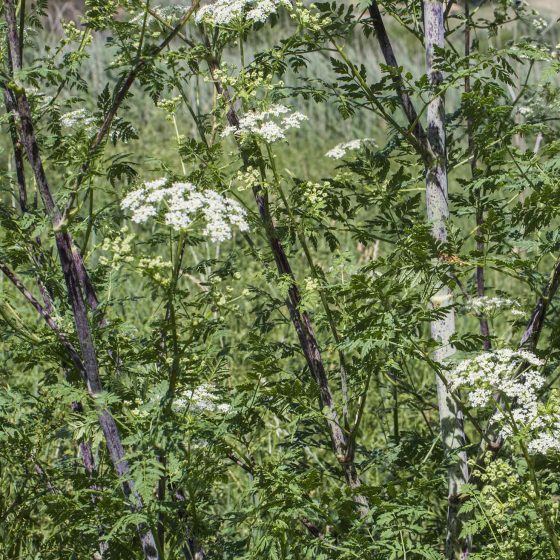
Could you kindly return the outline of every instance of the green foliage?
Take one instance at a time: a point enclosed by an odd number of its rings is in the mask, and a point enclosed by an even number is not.
[[[453,3],[446,12],[447,47],[436,51],[435,64],[445,77],[435,92],[424,70],[422,1],[382,2],[383,17],[400,66],[385,64],[367,3],[282,4],[263,21],[252,21],[247,13],[220,26],[194,17],[183,4],[156,6],[149,2],[87,0],[80,18],[46,34],[47,2],[17,2],[19,32],[23,34],[23,69],[9,68],[6,22],[0,28],[2,59],[0,78],[9,109],[1,116],[0,189],[1,338],[0,417],[0,557],[8,559],[144,558],[138,537],[148,528],[155,536],[159,558],[283,559],[445,559],[449,474],[458,456],[442,449],[435,379],[490,343],[493,349],[517,349],[525,332],[532,335],[525,347],[542,359],[541,416],[555,419],[560,344],[555,290],[558,286],[560,145],[558,28],[521,3],[502,1],[468,12]],[[453,394],[464,414],[470,476],[457,505],[462,538],[472,538],[471,559],[547,560],[557,557],[559,449],[530,455],[530,428],[514,426],[496,456],[485,450],[485,439],[497,437],[495,407],[475,408],[465,387]],[[424,196],[427,159],[402,108],[402,93],[409,96],[425,129],[427,105],[434,96],[445,96],[450,215],[447,242],[433,239]],[[210,189],[227,198],[230,232],[220,244],[212,241],[211,213],[188,208],[186,226],[175,230],[165,216],[173,202],[168,198],[145,220],[132,220],[126,197],[143,188],[139,204],[150,205],[147,182],[164,176],[165,188],[189,182],[200,196]],[[80,280],[103,390],[89,391],[71,350],[85,363],[83,340],[68,290],[68,271],[60,265],[54,231],[71,237],[91,282]],[[19,99],[26,92],[35,135],[54,201],[65,217],[58,225],[44,212],[38,182],[23,142],[21,117],[9,111],[10,96]],[[451,339],[455,352],[443,365],[434,360],[430,327],[451,311],[432,302],[443,284],[453,290],[457,328]],[[129,470],[118,477],[99,418],[108,410],[117,425]],[[275,123],[284,128],[280,142],[243,124],[280,105]],[[478,306],[482,271],[487,295],[503,301],[495,310]],[[533,313],[542,310],[537,336],[526,330]],[[284,120],[300,112],[310,118],[291,127]],[[140,501],[123,493],[123,482],[131,481]],[[497,406],[515,412],[516,399],[499,401]],[[239,206],[248,229],[231,218]],[[524,364],[516,364],[515,380],[523,380]],[[344,449],[336,441],[337,426],[345,439]],[[22,161],[25,183],[16,171]],[[14,273],[29,292],[15,285]]]

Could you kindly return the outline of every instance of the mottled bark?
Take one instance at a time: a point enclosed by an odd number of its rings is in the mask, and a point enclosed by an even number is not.
[[[433,94],[427,110],[428,128],[427,134],[434,158],[426,170],[426,203],[428,220],[432,227],[433,238],[439,244],[447,243],[447,221],[449,216],[444,94],[438,94],[438,88],[443,79],[442,73],[434,66],[435,48],[444,48],[444,6],[442,0],[424,0],[425,40],[427,71]],[[460,527],[458,516],[462,487],[468,480],[468,469],[466,452],[460,449],[465,445],[463,417],[442,379],[436,376],[438,404],[443,445],[445,454],[451,458],[448,469],[448,507],[447,534],[445,552],[448,559],[453,560],[458,557],[465,558],[469,551],[469,540],[459,539]],[[434,354],[434,360],[442,365],[455,351],[450,341],[455,331],[455,317],[453,308],[453,293],[447,285],[442,285],[431,301],[434,309],[447,308],[442,318],[433,320],[431,324],[431,336],[438,344],[438,348]]]
[[[14,116],[10,108],[10,101],[8,91],[4,90],[4,97],[6,109],[9,119],[9,123],[10,135],[13,147],[17,182],[18,184],[18,197],[20,208],[25,212],[27,208],[27,194],[23,162],[22,147],[17,137],[16,126]]]
[[[79,342],[88,390],[92,397],[97,397],[102,391],[97,358],[85,305],[80,290],[80,283],[69,234],[59,229],[61,224],[61,214],[53,199],[42,162],[33,127],[30,108],[24,91],[17,91],[16,96],[16,103],[19,120],[21,139],[28,157],[45,210],[52,222],[55,230],[55,240],[72,310],[77,335]],[[134,488],[133,483],[125,478],[129,471],[128,464],[124,457],[124,451],[116,422],[106,407],[99,407],[98,412],[99,422],[104,435],[111,460],[119,477],[122,477],[122,487],[126,497],[131,499],[131,503],[136,510],[142,509],[143,505],[140,497]],[[21,58],[18,48],[19,41],[13,0],[4,0],[4,9],[7,28],[10,61],[14,71],[21,69]],[[159,556],[151,530],[140,523],[138,531],[145,558],[149,560],[158,560]]]
[[[325,371],[320,349],[308,314],[300,311],[301,295],[290,264],[270,213],[267,193],[261,187],[254,187],[253,193],[257,206],[278,271],[281,275],[287,275],[291,281],[288,292],[287,307],[303,353],[311,373],[319,389],[320,408],[325,410],[333,450],[343,470],[346,482],[350,489],[361,516],[365,516],[369,511],[369,504],[367,498],[359,493],[361,482],[354,463],[353,449],[348,435],[342,428],[329,381]],[[209,67],[217,92],[222,95],[228,106],[226,117],[230,126],[239,127],[239,119],[235,109],[230,101],[229,92],[214,75],[217,68],[216,61],[209,61]],[[245,167],[252,165],[259,168],[263,165],[262,157],[257,146],[240,146],[240,153]]]
[[[28,211],[27,202],[27,192],[24,163],[23,148],[18,136],[16,121],[17,108],[15,99],[10,90],[4,87],[4,97],[6,110],[9,117],[10,133],[14,156],[18,187],[20,212],[24,214]],[[21,283],[16,286],[47,322],[61,340],[63,345],[67,345],[67,340],[62,331],[57,332],[54,322],[51,318],[54,313],[54,306],[51,293],[38,275],[36,279],[37,285],[44,302],[44,310],[34,299]],[[87,475],[91,478],[95,472],[95,463],[90,440],[80,440],[79,445],[80,455]],[[38,236],[30,245],[31,259],[35,266],[40,269],[45,261],[41,246],[41,241]],[[72,346],[69,350],[75,367],[83,373],[83,363]],[[79,414],[83,413],[83,408],[80,402],[73,402],[71,406],[73,412]],[[99,546],[101,555],[108,550],[108,544],[102,540]],[[63,365],[64,376],[68,381],[71,369]],[[21,60],[22,52],[22,42],[20,36],[20,46],[19,55]],[[20,13],[20,28],[24,11],[22,6]],[[92,494],[92,499],[95,504],[95,494]],[[96,490],[97,488],[94,484],[91,489]],[[11,63],[8,70],[12,73]]]

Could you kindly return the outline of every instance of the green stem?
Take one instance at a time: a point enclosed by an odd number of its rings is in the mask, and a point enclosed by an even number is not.
[[[82,246],[82,253],[85,259],[87,252],[87,246],[89,242],[89,238],[90,238],[93,226],[93,189],[90,185],[89,192],[89,197],[88,222],[86,231],[84,236],[84,240]]]
[[[148,16],[150,0],[147,0],[145,5],[143,21],[137,51],[136,56],[136,60],[139,60],[141,55],[145,34],[147,23],[147,16]]]
[[[333,45],[343,60],[351,71],[354,78],[358,83],[366,95],[374,110],[380,115],[407,139],[416,149],[422,156],[423,158],[428,160],[432,159],[433,154],[427,152],[426,146],[419,142],[410,129],[403,128],[385,109],[382,104],[375,96],[371,94],[371,90],[358,70],[348,57],[342,48],[331,37],[330,39]],[[417,125],[414,122],[412,129]]]
[[[19,11],[19,48],[20,58],[24,57],[23,56],[24,37],[25,25],[25,9],[26,7],[25,0],[20,0],[19,7],[18,5]]]

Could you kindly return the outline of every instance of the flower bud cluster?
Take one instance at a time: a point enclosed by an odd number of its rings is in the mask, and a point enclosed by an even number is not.
[[[242,191],[250,189],[257,187],[262,186],[264,182],[258,169],[251,166],[249,166],[243,171],[239,170],[235,179],[235,180],[238,185],[238,190]]]
[[[99,257],[99,264],[106,266],[110,266],[115,270],[125,263],[131,263],[134,259],[132,255],[132,247],[131,243],[135,236],[131,234],[126,235],[126,228],[121,228],[121,235],[114,238],[105,238],[100,250],[110,253],[110,257],[103,255]]]
[[[219,82],[222,86],[232,88],[236,93],[239,98],[252,103],[252,98],[256,98],[263,93],[267,94],[276,90],[281,90],[286,86],[283,80],[277,80],[275,75],[257,66],[252,66],[241,71],[234,65],[222,62],[221,66],[213,71],[212,76],[205,76],[205,81],[210,82]],[[230,104],[226,99],[226,105]]]
[[[322,208],[324,204],[327,197],[327,190],[330,186],[330,182],[326,181],[323,183],[315,183],[311,181],[307,181],[303,186],[305,199],[306,198],[312,207],[317,208]]]
[[[176,113],[178,105],[182,102],[182,96],[177,96],[172,98],[166,99],[160,99],[157,103],[157,107],[163,109],[167,113],[167,117],[170,118]]]
[[[332,21],[330,17],[326,17],[317,11],[315,4],[310,4],[309,6],[305,6],[301,0],[297,0],[289,9],[291,19],[295,21],[302,28],[317,32],[330,25],[331,25]]]
[[[169,283],[170,271],[172,267],[172,263],[163,259],[160,255],[158,255],[152,258],[141,258],[138,264],[139,268],[145,276],[149,277],[158,284],[166,287]]]

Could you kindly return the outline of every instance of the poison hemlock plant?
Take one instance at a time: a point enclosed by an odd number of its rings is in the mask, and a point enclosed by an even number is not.
[[[0,551],[3,558],[222,559],[551,559],[560,557],[558,502],[560,446],[559,355],[557,292],[560,281],[558,95],[560,36],[555,14],[539,14],[525,2],[374,1],[363,4],[263,0],[169,3],[89,0],[54,30],[52,3],[5,0],[2,5],[0,81],[3,91],[0,239],[2,366],[0,401]]]

